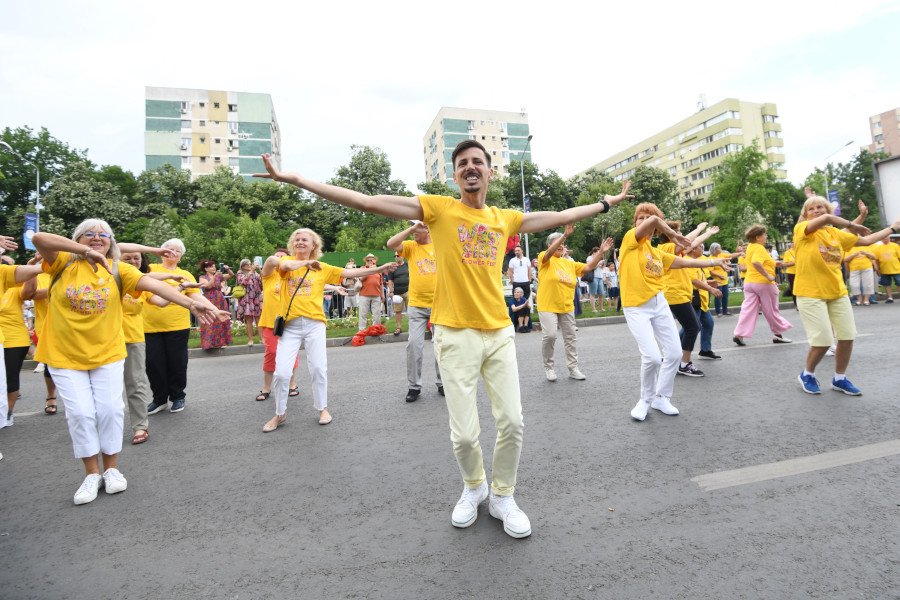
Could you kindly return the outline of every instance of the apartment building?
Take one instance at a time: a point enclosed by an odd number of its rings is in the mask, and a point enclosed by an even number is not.
[[[701,101],[698,112],[662,131],[598,163],[591,168],[608,173],[617,181],[629,178],[639,166],[652,166],[665,170],[677,181],[679,191],[685,199],[705,203],[713,187],[711,176],[729,153],[740,151],[758,138],[760,148],[766,155],[767,166],[772,167],[779,179],[784,180],[787,175],[782,165],[785,161],[782,129],[775,104],[767,103],[761,104],[732,99],[727,99],[708,107]],[[585,169],[574,177],[582,177],[589,169]]]
[[[225,166],[248,180],[251,174],[265,171],[260,154],[270,153],[278,169],[281,165],[280,133],[270,94],[210,90],[152,87],[145,87],[145,169],[152,169],[167,163],[179,168],[191,171],[192,180],[199,176],[212,173],[220,166]]]
[[[877,152],[884,152],[891,156],[895,156],[900,155],[900,108],[896,108],[880,114],[869,117],[872,144],[860,148],[867,151],[873,154]]]
[[[530,133],[526,111],[512,112],[462,108],[442,107],[428,129],[423,139],[423,150],[426,181],[438,180],[458,189],[453,180],[452,153],[457,144],[466,139],[478,140],[491,156],[491,162],[496,175],[500,177],[508,176],[511,161],[531,160],[531,151],[528,139]]]

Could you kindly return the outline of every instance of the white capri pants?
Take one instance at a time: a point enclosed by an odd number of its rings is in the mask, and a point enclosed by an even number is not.
[[[47,366],[57,387],[57,395],[63,402],[75,458],[89,458],[99,454],[112,455],[118,454],[122,448],[124,417],[123,389],[124,385],[124,359],[89,370],[62,369]]]
[[[652,402],[656,396],[673,397],[674,382],[682,353],[681,345],[675,321],[664,295],[661,292],[640,306],[634,307],[624,307],[624,313],[629,328],[638,344],[641,355],[641,398],[646,402]]]
[[[311,381],[314,406],[319,412],[327,407],[327,365],[326,342],[326,323],[305,317],[297,317],[287,322],[283,334],[278,341],[276,353],[276,363],[271,390],[274,396],[276,405],[276,415],[280,416],[285,414],[291,376],[293,375],[293,369],[301,344],[306,350],[307,364]]]
[[[868,296],[874,293],[874,269],[870,269],[850,271],[849,281],[852,295],[856,296],[863,295]]]

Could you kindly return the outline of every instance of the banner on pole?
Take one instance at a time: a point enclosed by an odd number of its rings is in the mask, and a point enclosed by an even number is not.
[[[838,190],[828,190],[828,200],[832,205],[834,209],[834,213],[837,217],[841,215],[840,203],[839,198],[839,194]]]
[[[523,199],[524,211],[526,213],[530,213],[530,195],[525,195]]]
[[[35,248],[32,242],[32,238],[36,232],[37,228],[37,218],[36,214],[27,213],[25,220],[24,245],[26,249],[34,251]]]

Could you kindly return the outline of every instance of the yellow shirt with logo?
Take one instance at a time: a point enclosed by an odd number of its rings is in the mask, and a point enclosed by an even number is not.
[[[875,254],[879,261],[880,274],[885,275],[889,275],[900,274],[900,245],[892,243],[880,243],[873,246],[874,250],[873,254]]]
[[[727,280],[727,273],[722,267],[718,266],[711,267],[710,273],[719,276],[715,279],[723,285]],[[719,254],[715,256],[710,255],[711,258],[720,259],[729,259],[733,256],[731,254],[723,251]]]
[[[816,298],[828,300],[848,295],[841,270],[841,264],[844,253],[852,248],[858,239],[856,235],[843,231],[831,226],[825,226],[808,235],[805,231],[807,221],[802,221],[795,226],[793,237],[797,261],[797,269],[793,290],[795,296]]]
[[[275,269],[270,275],[262,277],[262,284],[263,292],[261,313],[258,322],[258,327],[273,328],[275,319],[281,312],[281,276],[279,270]]]
[[[574,295],[578,277],[583,274],[586,264],[555,256],[551,256],[547,262],[543,262],[546,251],[539,253],[538,258],[539,279],[541,283],[537,292],[537,302],[541,312],[564,314],[574,311]]]
[[[24,283],[7,289],[0,298],[0,329],[4,338],[3,344],[4,348],[25,347],[30,346],[31,342],[28,330],[25,324],[23,312],[23,302],[22,293],[24,289]]]
[[[4,294],[7,289],[16,285],[15,280],[15,275],[16,265],[10,265],[0,264],[0,297]],[[2,329],[0,329],[0,344],[5,344],[5,341]],[[4,393],[1,389],[0,393]]]
[[[437,266],[435,255],[434,244],[420,244],[414,241],[403,241],[400,254],[409,265],[409,306],[424,308],[431,308],[433,304],[436,281]]]
[[[60,273],[51,290],[49,311],[34,360],[59,369],[89,370],[124,359],[127,355],[123,330],[123,302],[114,276],[100,266],[96,273],[87,261],[76,260],[66,268],[73,255],[67,252],[60,252],[53,264],[43,261],[43,268],[53,279]],[[129,264],[119,261],[118,268],[123,294],[137,294],[135,287],[143,274]]]
[[[494,207],[479,209],[469,207],[451,197],[422,195],[419,199],[434,244],[437,267],[434,299],[431,319],[433,323],[456,328],[501,329],[511,325],[502,287],[502,266],[508,237],[518,232],[524,215],[516,210],[505,210]]]
[[[344,269],[320,262],[321,270],[317,271],[308,270],[304,267],[293,271],[282,271],[279,267],[279,273],[282,280],[280,290],[281,308],[279,314],[284,315],[290,306],[290,314],[285,317],[286,322],[301,316],[327,323],[323,308],[324,285],[329,284],[336,285],[340,283],[342,273]],[[289,260],[297,260],[293,257],[285,256],[280,259],[280,263]],[[297,289],[302,279],[302,285]]]
[[[49,298],[42,299],[34,299],[34,312],[35,314],[34,329],[39,339],[45,318],[49,309]],[[49,288],[51,281],[50,276],[46,273],[42,273],[37,276],[37,284],[36,291]]]
[[[123,299],[123,331],[126,344],[141,343],[145,341],[142,312],[145,305],[149,304],[147,301],[152,294],[149,292],[135,292],[133,293],[125,293]]]
[[[746,249],[746,256],[745,260],[747,267],[745,279],[747,283],[756,283],[773,284],[754,267],[753,263],[756,262],[761,264],[768,275],[774,277],[775,273],[775,261],[763,245],[756,243],[750,243]]]
[[[623,306],[628,307],[642,305],[663,290],[663,282],[662,278],[665,271],[669,269],[676,257],[671,254],[661,252],[658,248],[653,247],[649,238],[639,241],[635,238],[635,229],[631,229],[625,235],[620,248],[619,259],[620,292]]]
[[[795,251],[793,248],[789,248],[789,249],[785,251],[783,258],[783,262],[796,262]],[[793,265],[785,268],[785,274],[796,274],[796,264]]]
[[[691,269],[675,269],[666,271],[663,276],[663,291],[668,304],[673,305],[681,304],[690,302],[692,298],[693,287],[691,281],[693,274]],[[659,244],[658,248],[660,252],[674,255],[675,249],[675,244],[671,242],[667,243]]]
[[[847,253],[850,254],[860,252],[859,255],[851,259],[848,264],[848,271],[859,271],[871,269],[873,268],[873,264],[869,258],[861,253],[863,251],[871,254],[875,254],[873,246],[857,246]]]
[[[142,312],[145,333],[157,333],[183,330],[191,327],[189,310],[179,305],[172,303],[162,307],[147,303]],[[185,270],[177,267],[173,270],[167,269],[160,263],[149,264],[150,272],[167,273],[182,275],[188,281],[196,283],[196,280],[192,274]],[[197,288],[184,289],[184,294],[200,294],[201,290]],[[180,283],[173,279],[168,279],[163,282],[175,287]]]

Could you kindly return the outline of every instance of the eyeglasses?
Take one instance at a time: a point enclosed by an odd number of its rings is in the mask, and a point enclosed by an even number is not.
[[[86,237],[92,239],[98,236],[103,239],[108,239],[112,237],[111,233],[102,232],[96,233],[98,232],[85,232],[82,237]]]

